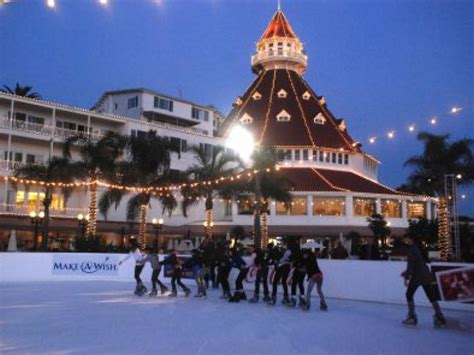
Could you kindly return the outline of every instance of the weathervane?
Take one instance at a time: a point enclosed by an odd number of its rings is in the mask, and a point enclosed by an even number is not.
[[[277,10],[280,11],[281,9],[281,0],[277,0]]]

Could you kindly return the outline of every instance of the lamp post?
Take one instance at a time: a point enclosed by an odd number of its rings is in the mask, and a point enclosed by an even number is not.
[[[37,213],[33,211],[29,214],[31,223],[34,227],[34,244],[33,248],[36,252],[37,248],[37,243],[39,226],[42,225],[45,216],[44,211],[39,211],[41,212]]]
[[[89,216],[88,214],[84,216],[84,215],[80,213],[77,217],[79,227],[80,227],[82,237],[84,238],[86,233],[87,225],[88,227]]]
[[[153,228],[155,231],[155,238],[156,248],[158,252],[160,244],[159,241],[160,234],[162,230],[164,222],[163,218],[157,219],[158,218],[153,218],[152,221]]]

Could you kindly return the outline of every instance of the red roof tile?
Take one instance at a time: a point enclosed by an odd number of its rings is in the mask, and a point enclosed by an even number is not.
[[[266,39],[274,37],[286,37],[295,38],[297,37],[291,26],[287,20],[284,14],[280,10],[275,13],[262,36],[260,40]]]

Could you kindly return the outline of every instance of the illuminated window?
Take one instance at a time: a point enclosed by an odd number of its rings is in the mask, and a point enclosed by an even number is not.
[[[418,218],[425,218],[426,214],[425,207],[425,203],[423,202],[407,202],[407,216],[409,219]]]
[[[310,93],[307,91],[302,95],[302,96],[304,100],[309,100],[311,97]]]
[[[243,196],[238,199],[237,203],[238,213],[240,215],[252,215],[254,211],[254,198],[250,196]]]
[[[52,195],[51,208],[51,209],[60,211],[64,210],[64,199],[62,195],[53,193]]]
[[[23,191],[17,191],[16,194],[16,204],[18,208],[24,207],[25,199],[25,192]]]
[[[284,203],[278,202],[276,204],[276,214],[279,215],[306,215],[307,213],[307,201],[306,197],[294,197],[291,202],[288,210]]]
[[[280,89],[282,90],[278,91],[277,96],[280,98],[285,98],[287,97],[287,93],[284,89]]]
[[[318,113],[318,114],[314,119],[314,123],[323,125],[326,121],[326,118],[321,114],[323,113]]]
[[[381,202],[381,210],[382,214],[384,217],[395,218],[401,218],[401,202],[398,200],[382,199]]]
[[[245,114],[239,119],[240,123],[244,125],[249,124],[253,122],[253,118],[249,115],[247,113],[243,113]]]
[[[345,197],[313,197],[313,215],[318,216],[341,216],[345,215]]]
[[[282,110],[276,117],[278,122],[289,122],[291,118],[291,116],[286,110]]]
[[[376,208],[375,203],[375,199],[354,198],[353,201],[353,212],[355,216],[360,216],[369,217],[375,214]]]
[[[262,96],[259,92],[255,92],[252,96],[253,99],[256,100],[260,100]]]

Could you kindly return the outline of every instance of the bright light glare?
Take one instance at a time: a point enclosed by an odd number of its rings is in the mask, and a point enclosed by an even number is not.
[[[55,7],[55,0],[47,0],[46,3],[48,7],[53,8]]]
[[[235,125],[231,130],[228,137],[226,142],[226,146],[231,149],[245,162],[249,162],[254,149],[255,143],[252,134],[246,129],[239,125]]]
[[[394,138],[395,132],[396,131],[391,131],[387,133],[388,138],[390,138],[390,139]]]
[[[104,6],[106,6],[108,4],[108,0],[99,0],[99,3]]]
[[[433,125],[435,125],[437,122],[437,117],[434,117],[430,119],[430,123]]]
[[[414,132],[415,128],[415,125],[410,125],[409,127],[409,131],[412,132]]]
[[[456,114],[462,111],[462,108],[460,107],[455,107],[457,106],[453,107],[452,107],[450,111],[451,114]]]
[[[374,144],[376,140],[376,137],[372,137],[369,139],[369,143]]]
[[[466,199],[466,195],[464,194],[462,195],[461,196],[462,199]]]
[[[458,179],[462,179],[462,175],[461,174],[457,174],[456,177]]]

